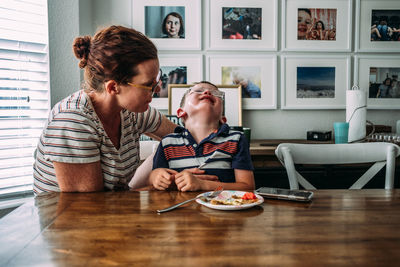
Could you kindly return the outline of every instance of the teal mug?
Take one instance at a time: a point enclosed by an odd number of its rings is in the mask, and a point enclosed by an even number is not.
[[[349,123],[345,122],[334,122],[334,129],[335,139],[335,143],[338,144],[348,143],[348,137]]]

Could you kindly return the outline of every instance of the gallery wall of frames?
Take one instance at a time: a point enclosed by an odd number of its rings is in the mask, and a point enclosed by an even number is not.
[[[161,109],[168,109],[168,84],[188,84],[206,79],[216,84],[231,85],[242,85],[242,106],[243,110],[264,109],[345,109],[345,91],[355,84],[368,91],[368,109],[400,109],[400,1],[396,0],[258,0],[206,0],[205,4],[200,0],[132,0],[132,26],[146,34],[157,46],[160,51],[160,63],[163,74],[163,88],[153,101],[154,105]],[[281,103],[277,102],[279,93]]]

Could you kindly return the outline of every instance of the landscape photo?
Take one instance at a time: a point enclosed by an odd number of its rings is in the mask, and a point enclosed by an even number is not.
[[[297,98],[335,98],[335,67],[297,67]]]

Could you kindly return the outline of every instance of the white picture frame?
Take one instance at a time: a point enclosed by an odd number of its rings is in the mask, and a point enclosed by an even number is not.
[[[278,47],[277,42],[278,8],[278,1],[276,0],[207,0],[207,23],[208,35],[207,42],[209,50],[224,50],[228,49],[235,50],[251,50],[276,51]],[[256,31],[261,33],[261,39],[247,39],[244,36],[242,40],[235,39],[223,39],[223,8],[248,8],[261,9],[261,31]],[[247,15],[251,21],[251,25],[259,25],[255,20],[259,18],[252,18]],[[253,37],[255,33],[249,34]],[[249,29],[251,32],[251,28],[249,24]]]
[[[207,80],[208,80],[216,84],[234,84],[232,79],[228,77],[222,77],[225,75],[236,75],[236,72],[246,78],[247,78],[259,87],[261,95],[260,97],[251,98],[242,96],[242,107],[247,110],[266,109],[277,109],[277,59],[275,55],[242,55],[232,54],[230,55],[211,55],[207,56]],[[245,86],[242,86],[242,93],[245,94],[246,90]],[[228,69],[231,68],[231,73],[224,72],[224,70]],[[255,73],[251,73],[253,69]],[[241,73],[242,69],[244,73]]]
[[[350,89],[351,80],[350,82],[351,59],[350,56],[339,56],[320,55],[320,56],[309,54],[311,55],[291,56],[287,55],[281,57],[281,109],[344,109],[346,104],[346,90]],[[315,68],[334,68],[334,80],[333,97],[298,97],[300,86],[299,82],[301,81],[297,75],[298,71],[298,67],[304,68],[308,67]],[[310,81],[311,86],[315,86],[315,76]],[[311,93],[319,91],[310,90]],[[326,78],[321,75],[322,80]],[[328,90],[332,93],[332,89]]]
[[[159,50],[201,50],[201,27],[202,23],[201,18],[201,0],[196,0],[132,0],[132,27],[148,36],[155,44]],[[184,19],[184,38],[163,38],[162,33],[162,23],[165,17],[170,11],[174,12],[176,8],[183,9],[182,16]],[[154,27],[148,26],[154,24]],[[149,23],[146,28],[146,23]]]
[[[371,96],[371,88],[370,88],[373,84],[372,77],[370,76],[371,68],[394,68],[398,69],[396,73],[398,75],[400,75],[400,56],[377,55],[361,55],[355,57],[355,62],[354,73],[355,79],[354,84],[358,85],[360,89],[367,91],[367,109],[381,109],[400,110],[400,96],[393,98],[378,98]],[[396,89],[398,95],[400,88],[400,82],[397,81]],[[383,77],[390,76],[386,73],[382,73]],[[384,78],[377,79],[380,83]]]
[[[185,84],[191,84],[197,82],[203,81],[203,59],[202,55],[198,55],[190,54],[192,55],[184,54],[162,54],[164,55],[159,55],[159,59],[160,67],[163,71],[163,76],[169,74],[164,72],[165,67],[170,67],[172,66],[181,67],[185,66],[187,75]],[[168,95],[167,97],[157,98],[153,97],[151,104],[151,106],[161,110],[168,110]],[[168,85],[166,86],[162,85],[167,89],[164,89],[168,91]]]
[[[371,41],[371,31],[373,10],[398,10],[400,14],[400,4],[398,0],[382,0],[378,1],[372,0],[357,0],[356,5],[357,6],[356,13],[356,43],[355,47],[357,52],[400,52],[400,41]],[[400,25],[397,25],[397,28],[400,28]]]
[[[349,52],[352,48],[352,20],[353,0],[282,0],[282,49],[285,51],[334,51]],[[298,19],[299,9],[311,9],[315,10],[318,9],[327,10],[332,9],[336,10],[336,18],[330,17],[328,21],[322,22],[327,24],[323,34],[324,38],[327,31],[337,30],[333,40],[299,40],[300,30]]]
[[[225,92],[225,116],[227,119],[227,123],[231,126],[242,126],[242,118],[241,85],[216,85],[220,91]],[[168,102],[169,100],[168,111],[168,115],[177,115],[176,111],[179,107],[183,94],[191,87],[195,85],[195,84],[184,85],[180,84],[170,84],[168,90],[169,90],[169,94]]]

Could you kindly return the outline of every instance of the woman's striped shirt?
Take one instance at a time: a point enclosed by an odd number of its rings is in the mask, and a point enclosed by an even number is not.
[[[121,110],[121,130],[120,149],[115,149],[92,105],[90,98],[84,91],[80,90],[56,104],[50,114],[41,136],[35,153],[34,174],[34,182],[33,189],[36,194],[51,191],[60,192],[52,161],[67,163],[91,163],[100,161],[102,169],[105,188],[112,189],[125,188],[139,165],[139,137],[142,132],[154,132],[161,125],[161,116],[160,112],[150,107],[145,113],[136,113],[125,110]]]

